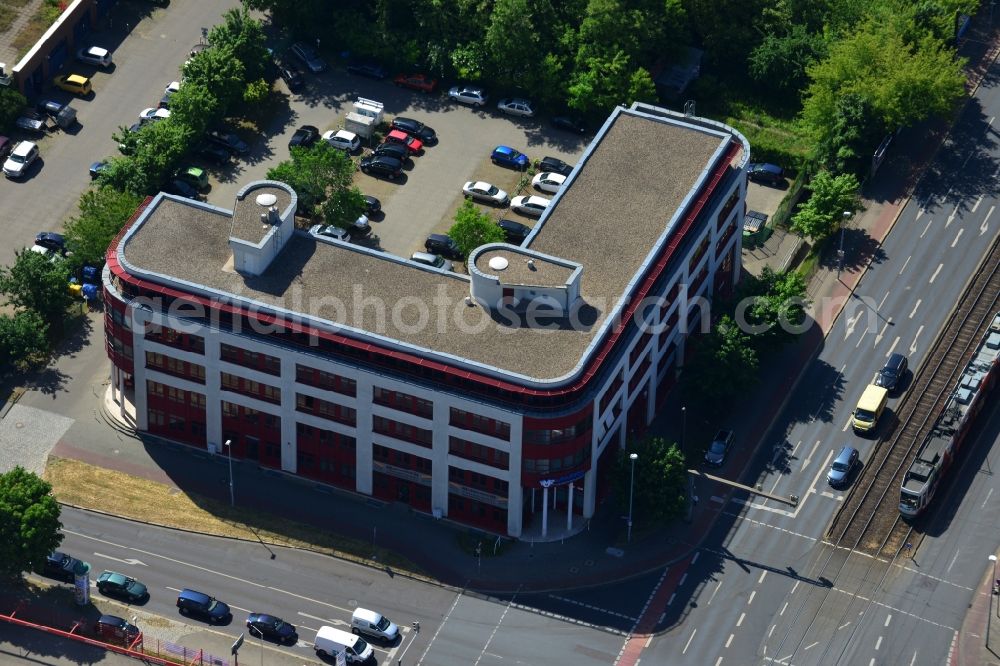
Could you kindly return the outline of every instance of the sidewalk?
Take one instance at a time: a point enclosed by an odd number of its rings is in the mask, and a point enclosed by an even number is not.
[[[952,643],[947,664],[951,666],[1000,666],[1000,597],[992,593],[994,568],[988,567],[977,590],[963,622]]]

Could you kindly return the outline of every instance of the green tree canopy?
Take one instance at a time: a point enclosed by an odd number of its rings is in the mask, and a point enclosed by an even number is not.
[[[170,98],[171,122],[181,124],[189,128],[192,136],[201,136],[213,124],[222,118],[224,110],[219,99],[203,82],[186,80]]]
[[[7,132],[13,129],[15,121],[20,115],[24,109],[27,103],[26,99],[16,88],[9,86],[0,86],[0,130]]]
[[[811,181],[809,187],[811,193],[809,199],[801,205],[798,211],[792,218],[791,228],[796,232],[818,241],[828,236],[838,228],[842,221],[845,212],[853,213],[860,209],[859,186],[857,178],[852,174],[842,174],[835,176],[826,171],[820,171]]]
[[[9,361],[19,372],[25,372],[43,363],[49,351],[48,336],[48,326],[39,313],[32,310],[19,310],[12,315],[0,314],[0,358]]]
[[[366,202],[362,193],[357,187],[346,187],[342,185],[332,189],[322,207],[324,221],[328,224],[347,229],[364,213]]]
[[[682,377],[688,390],[693,393],[692,398],[716,403],[728,399],[753,386],[757,380],[759,362],[757,353],[748,334],[741,330],[732,317],[723,316],[710,333],[697,338],[689,338],[688,344],[697,345],[693,358],[685,367]]]
[[[51,493],[51,486],[35,474],[19,466],[8,472],[0,475],[0,574],[8,579],[19,577],[23,571],[43,562],[46,556],[57,548],[62,540],[59,505]]]
[[[270,56],[266,46],[266,38],[261,23],[250,16],[246,6],[229,9],[223,16],[223,22],[214,26],[209,32],[208,41],[213,47],[226,47],[243,66],[246,80],[250,81],[262,78],[267,70]]]
[[[455,214],[455,222],[447,233],[455,242],[463,255],[468,256],[475,248],[488,243],[497,243],[504,242],[505,235],[502,229],[494,223],[489,214],[480,211],[470,200],[465,200]]]
[[[616,458],[612,485],[620,508],[624,516],[628,513],[630,488],[632,491],[632,505],[633,525],[664,523],[683,515],[686,506],[688,481],[686,461],[678,446],[661,438],[648,438],[632,444],[629,450],[619,450]],[[633,464],[629,457],[632,452],[639,456],[634,466],[634,484],[632,478]]]
[[[247,79],[245,66],[236,56],[232,46],[225,44],[205,49],[190,59],[183,67],[184,82],[177,94],[189,83],[201,85],[218,100],[218,108],[224,113],[232,107],[233,103],[241,99]]]
[[[68,287],[70,272],[65,260],[60,259],[53,261],[50,256],[45,256],[27,249],[16,252],[14,265],[7,267],[0,267],[0,293],[5,295],[13,306],[37,312],[49,326],[61,326],[67,310],[73,299]]]
[[[345,152],[334,148],[324,141],[320,141],[308,148],[296,147],[291,148],[291,160],[281,162],[267,172],[267,178],[284,182],[291,186],[296,192],[299,198],[299,210],[306,215],[315,215],[316,208],[326,200],[328,190],[342,190],[351,188],[356,165]]]
[[[85,192],[78,202],[79,214],[68,221],[65,228],[66,241],[73,250],[72,260],[78,265],[103,265],[106,251],[111,242],[124,226],[127,221],[135,212],[142,200],[141,196],[125,191],[120,191],[110,187],[102,187]]]
[[[737,311],[737,321],[753,329],[750,339],[757,352],[762,354],[793,339],[796,331],[805,321],[807,304],[805,281],[797,271],[776,272],[766,266],[759,277],[750,276],[741,281],[739,303],[746,309]]]

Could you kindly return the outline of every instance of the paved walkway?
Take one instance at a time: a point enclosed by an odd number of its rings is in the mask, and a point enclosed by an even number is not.
[[[7,31],[0,33],[0,62],[7,64],[7,75],[17,63],[17,52],[13,45],[14,40],[24,26],[30,19],[42,3],[42,0],[30,0],[21,7],[11,9],[19,13]]]

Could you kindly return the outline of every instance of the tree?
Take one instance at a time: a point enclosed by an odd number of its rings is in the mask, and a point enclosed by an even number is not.
[[[835,102],[831,126],[819,139],[814,148],[814,153],[818,162],[828,170],[837,173],[851,173],[861,178],[869,172],[872,155],[884,136],[888,133],[888,129],[877,115],[870,101],[858,93],[848,93],[839,97]]]
[[[184,83],[175,95],[180,93],[189,83],[200,84],[218,100],[218,108],[222,114],[229,110],[234,102],[241,99],[247,79],[245,66],[235,55],[231,45],[224,44],[205,49],[190,59],[183,67]]]
[[[633,524],[641,522],[646,524],[666,522],[682,515],[686,507],[687,495],[687,466],[683,455],[676,443],[667,443],[663,438],[648,438],[632,444],[629,450],[620,450],[615,461],[612,484],[621,511],[627,515],[631,490]],[[634,481],[632,475],[632,462],[629,455],[636,452],[638,458],[634,466]]]
[[[305,215],[310,216],[315,214],[316,208],[326,200],[328,189],[350,189],[356,166],[345,152],[334,148],[323,140],[308,148],[296,147],[291,148],[291,160],[282,162],[267,172],[267,178],[283,182],[291,186],[297,193],[299,200],[299,209]]]
[[[648,72],[641,68],[634,69],[629,56],[620,50],[609,57],[595,56],[586,59],[582,66],[578,65],[570,80],[567,103],[573,109],[585,114],[596,113],[607,113],[618,104],[629,105],[635,101],[653,101],[656,96],[655,86]]]
[[[364,196],[357,187],[335,187],[331,192],[322,206],[324,221],[328,224],[347,229],[363,214],[366,204]]]
[[[762,43],[751,52],[749,60],[749,73],[756,82],[765,88],[797,104],[799,91],[806,87],[809,81],[806,71],[807,67],[824,55],[826,50],[826,42],[822,35],[810,33],[805,25],[793,24],[788,29],[787,33],[781,35],[767,34]]]
[[[747,309],[737,311],[737,315],[743,317],[738,323],[752,329],[751,341],[759,354],[765,353],[791,340],[796,335],[793,331],[804,323],[806,316],[806,282],[797,271],[776,272],[766,266],[759,277],[750,276],[741,283],[740,294],[740,304]]]
[[[13,129],[15,121],[21,114],[27,103],[26,98],[15,88],[8,86],[0,86],[0,129],[7,131]]]
[[[683,378],[686,388],[694,393],[693,398],[716,404],[730,398],[756,383],[759,360],[749,335],[741,330],[730,316],[723,316],[712,331],[699,338],[689,338],[689,343],[696,345],[694,356],[684,369]]]
[[[106,251],[112,241],[135,212],[143,198],[139,195],[105,186],[85,192],[79,200],[79,215],[69,220],[64,228],[68,245],[73,249],[72,260],[79,265],[92,265],[99,266],[103,264]]]
[[[811,195],[792,218],[791,228],[798,233],[818,241],[824,239],[836,230],[841,222],[844,212],[853,213],[860,209],[859,186],[857,178],[852,174],[841,174],[834,177],[829,171],[820,171],[809,184]]]
[[[9,579],[19,577],[21,573],[44,561],[45,557],[59,546],[62,540],[59,505],[51,493],[51,486],[35,474],[17,466],[9,472],[0,475],[0,549],[0,575]]]
[[[74,300],[68,288],[70,273],[65,261],[61,259],[53,261],[50,257],[26,249],[15,253],[15,263],[9,267],[0,267],[0,294],[4,294],[13,306],[37,312],[49,326],[61,325],[67,309]]]
[[[219,98],[203,83],[199,81],[185,81],[183,85],[171,96],[170,101],[171,121],[184,125],[190,129],[192,136],[202,136],[209,126],[223,117],[224,110],[221,105]]]
[[[463,255],[467,256],[476,248],[484,244],[505,242],[505,235],[502,229],[494,223],[489,215],[479,211],[471,201],[465,199],[455,215],[455,224],[449,229],[448,234],[456,243]]]
[[[261,78],[248,83],[243,93],[243,102],[250,106],[256,106],[265,102],[271,93],[271,85],[265,79]]]
[[[7,359],[20,372],[25,372],[43,362],[49,351],[48,338],[48,326],[39,314],[32,310],[20,310],[12,315],[0,314],[0,359]]]
[[[226,47],[243,66],[246,78],[249,82],[263,77],[272,58],[266,47],[266,38],[261,23],[250,16],[247,7],[243,7],[229,9],[223,16],[223,22],[214,26],[208,34],[208,43],[214,47]]]

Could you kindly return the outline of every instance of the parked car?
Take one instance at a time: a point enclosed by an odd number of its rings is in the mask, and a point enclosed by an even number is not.
[[[329,130],[321,136],[332,147],[352,153],[360,149],[360,139],[355,133],[344,130],[333,131]]]
[[[399,637],[399,629],[397,625],[381,614],[370,610],[358,607],[352,612],[351,629],[354,634],[362,633],[390,644],[394,643]]]
[[[376,146],[371,153],[374,155],[382,155],[392,157],[399,160],[404,164],[409,158],[409,151],[406,146],[399,143],[383,143]]]
[[[204,169],[194,166],[187,166],[179,169],[174,175],[174,179],[182,181],[199,191],[204,191],[210,188],[207,174]]]
[[[230,153],[222,147],[212,143],[205,142],[196,148],[197,155],[209,161],[219,165],[227,164],[230,160]]]
[[[139,115],[139,119],[142,123],[165,119],[170,117],[171,113],[168,109],[162,108],[155,108],[151,107],[143,110]]]
[[[362,159],[359,165],[362,172],[369,175],[379,176],[391,179],[399,178],[402,174],[402,162],[395,158],[382,155],[372,155]]]
[[[249,614],[246,623],[248,632],[255,637],[260,637],[280,643],[295,644],[298,640],[298,635],[294,626],[275,616],[255,612]]]
[[[416,252],[411,255],[411,261],[445,271],[449,271],[453,270],[453,263],[450,261],[438,255],[425,252]]]
[[[31,165],[39,156],[39,149],[35,143],[28,141],[20,141],[13,149],[7,158],[2,167],[4,175],[10,179],[17,179],[25,176]]]
[[[483,106],[488,100],[489,96],[481,87],[469,85],[459,85],[451,88],[448,93],[448,97],[457,102],[479,108]]]
[[[102,68],[109,68],[112,64],[112,56],[108,50],[97,46],[92,46],[79,49],[76,54],[76,60]]]
[[[333,225],[319,224],[310,227],[310,234],[314,236],[337,240],[344,242],[350,242],[350,235],[346,229]]]
[[[186,182],[177,178],[166,181],[161,190],[166,193],[171,194],[194,200],[200,200],[199,194],[195,188]]]
[[[96,582],[96,587],[103,595],[119,597],[131,603],[145,600],[148,596],[148,591],[146,586],[132,578],[119,573],[106,570],[101,573]]]
[[[139,629],[123,618],[113,615],[105,614],[99,617],[95,624],[95,634],[107,643],[112,643],[124,645],[130,644],[139,636]]]
[[[119,144],[119,149],[123,154],[128,155],[133,152],[133,146],[137,145],[141,142],[141,138],[135,138],[134,142],[127,140]],[[130,137],[139,133],[143,126],[142,122],[135,122],[125,132],[126,135]]]
[[[438,83],[437,79],[423,73],[405,74],[402,73],[395,76],[393,80],[395,85],[424,93],[428,93],[433,92],[436,88]]]
[[[92,93],[92,85],[90,79],[81,75],[74,74],[56,76],[53,81],[54,85],[59,88],[68,92],[81,96],[86,96]]]
[[[430,234],[425,241],[425,248],[428,253],[436,254],[444,257],[448,259],[460,260],[465,257],[454,240],[445,234]]]
[[[498,145],[492,152],[490,158],[493,164],[523,170],[527,169],[530,164],[530,160],[527,156],[508,146]]]
[[[514,198],[511,203],[511,207],[514,211],[530,217],[540,217],[548,207],[550,200],[546,198],[532,195],[533,196],[519,196]]]
[[[829,485],[836,488],[843,487],[849,484],[851,475],[855,467],[860,463],[858,450],[849,446],[843,446],[831,464],[827,477]]]
[[[409,135],[403,131],[393,129],[385,136],[385,143],[394,143],[402,145],[406,148],[409,154],[413,155],[421,153],[423,149],[423,142],[417,138]]]
[[[303,85],[303,79],[300,70],[293,65],[287,64],[280,64],[278,67],[278,75],[283,80],[290,91],[294,93],[300,91]]]
[[[164,95],[171,96],[179,90],[181,85],[180,81],[172,81],[165,86],[164,91]]]
[[[89,172],[91,179],[97,178],[101,172],[106,170],[109,166],[107,162],[103,161],[98,161],[92,163],[89,168]]]
[[[463,192],[466,197],[479,201],[486,202],[495,205],[506,206],[509,201],[508,194],[496,186],[483,181],[468,181],[463,187]]]
[[[366,215],[371,216],[381,212],[381,204],[380,200],[373,196],[369,195],[363,195],[365,200],[365,209]]]
[[[359,61],[353,61],[347,65],[346,70],[349,74],[358,75],[378,80],[382,80],[388,77],[388,71],[379,63],[371,60],[361,60]]]
[[[784,183],[784,172],[782,168],[776,165],[768,163],[750,163],[747,168],[747,175],[749,180],[772,185],[779,185]]]
[[[507,98],[499,101],[497,107],[502,112],[509,115],[529,118],[534,116],[536,112],[534,104],[529,100],[522,98]]]
[[[303,42],[296,42],[291,48],[292,53],[303,62],[312,74],[322,73],[328,68],[327,64],[319,55],[317,51],[307,44]]]
[[[717,467],[723,465],[734,440],[734,435],[733,431],[723,429],[718,431],[708,448],[704,457],[706,464]]]
[[[55,551],[48,556],[43,564],[39,573],[48,577],[56,579],[65,582],[73,582],[75,577],[75,571],[80,561],[69,555],[59,551]]]
[[[231,618],[230,608],[224,603],[203,593],[189,589],[182,589],[178,596],[176,604],[181,615],[191,615],[202,618],[211,623],[224,623]]]
[[[318,129],[314,126],[308,125],[304,125],[297,129],[289,141],[288,145],[290,149],[297,146],[305,148],[312,146],[318,139],[320,135]]]
[[[569,176],[574,168],[562,160],[551,156],[545,156],[540,162],[537,170],[555,173],[564,176]]]
[[[417,120],[405,117],[397,117],[392,120],[391,125],[392,129],[402,131],[421,140],[426,145],[436,144],[437,140],[436,131]]]
[[[565,182],[566,177],[553,172],[540,172],[533,177],[532,186],[538,190],[549,193],[554,193],[558,192]]]
[[[565,115],[551,117],[551,123],[553,127],[575,134],[582,135],[587,133],[588,129],[583,119],[575,116]]]
[[[890,393],[898,389],[902,380],[906,374],[908,365],[907,357],[901,353],[893,352],[889,357],[883,367],[879,372],[875,380],[875,386],[886,388]]]
[[[531,227],[510,219],[500,219],[496,224],[504,231],[506,242],[515,245],[519,245],[523,243],[531,231]]]
[[[213,129],[208,131],[207,136],[208,140],[224,148],[234,154],[238,154],[242,155],[249,152],[249,145],[233,132],[222,129]]]
[[[35,245],[47,248],[51,251],[62,255],[66,254],[65,239],[63,235],[55,232],[39,232],[35,238]]]

